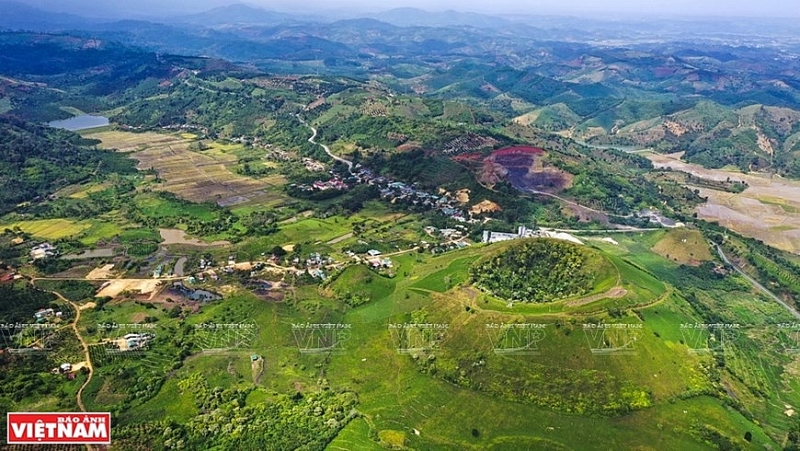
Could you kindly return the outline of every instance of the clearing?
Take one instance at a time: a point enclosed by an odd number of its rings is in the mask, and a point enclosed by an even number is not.
[[[109,279],[113,278],[112,270],[115,264],[107,264],[101,267],[93,269],[88,275],[87,273],[86,279]]]
[[[155,292],[159,286],[161,281],[154,279],[116,279],[108,282],[96,295],[96,297],[109,297],[114,298],[123,292],[133,292],[139,294],[147,294]]]
[[[569,301],[568,300],[565,304],[570,307],[576,307],[584,305],[603,299],[617,299],[625,297],[629,292],[621,286],[615,286],[605,292]]]

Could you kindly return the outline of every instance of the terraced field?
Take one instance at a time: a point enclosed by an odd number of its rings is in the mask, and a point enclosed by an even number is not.
[[[187,200],[195,202],[214,202],[221,206],[230,206],[249,203],[256,203],[267,206],[275,206],[285,199],[276,189],[286,181],[279,175],[262,178],[258,180],[236,174],[230,169],[239,162],[234,154],[215,149],[208,151],[193,151],[188,148],[194,140],[185,135],[152,133],[136,133],[120,131],[103,131],[90,136],[101,140],[103,147],[132,153],[132,157],[138,161],[137,167],[142,170],[155,169],[163,183],[156,188],[171,192]]]

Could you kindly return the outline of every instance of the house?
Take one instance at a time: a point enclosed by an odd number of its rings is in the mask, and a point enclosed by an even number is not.
[[[67,372],[71,371],[72,367],[73,366],[69,363],[64,363],[60,365],[60,370],[63,372]]]
[[[30,252],[30,255],[33,260],[37,260],[55,256],[58,250],[51,244],[46,242],[33,247]]]
[[[306,265],[309,266],[315,266],[323,264],[323,260],[322,256],[318,253],[311,253],[306,261]]]
[[[56,313],[55,312],[52,308],[47,308],[49,309],[41,309],[34,314],[35,318],[39,320],[52,316]]]
[[[146,333],[142,334],[128,334],[124,336],[126,343],[128,350],[137,349],[141,348],[147,344],[154,336],[153,334]]]
[[[371,249],[367,251],[367,254],[372,257],[375,257],[381,255],[381,252],[377,250],[373,249]]]
[[[461,236],[462,235],[460,231],[455,229],[450,228],[446,228],[444,229],[440,229],[439,232],[444,238],[457,238]]]

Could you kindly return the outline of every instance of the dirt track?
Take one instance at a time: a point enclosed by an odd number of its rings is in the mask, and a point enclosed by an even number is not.
[[[627,290],[626,290],[620,286],[616,286],[603,293],[601,293],[566,302],[565,305],[572,307],[576,307],[584,305],[603,299],[610,298],[614,299],[623,297],[627,294]]]

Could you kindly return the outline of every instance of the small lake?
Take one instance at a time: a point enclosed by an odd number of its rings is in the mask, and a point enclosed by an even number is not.
[[[80,115],[64,120],[52,121],[48,123],[49,127],[64,129],[72,131],[76,131],[81,130],[109,125],[109,119],[103,116],[87,115]]]
[[[212,246],[227,245],[232,244],[228,241],[215,241],[210,243],[187,237],[186,232],[178,229],[165,229],[161,228],[159,232],[163,241],[160,243],[165,245],[176,244],[181,244],[197,246]]]

